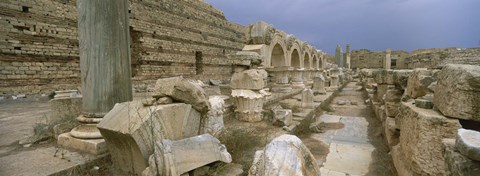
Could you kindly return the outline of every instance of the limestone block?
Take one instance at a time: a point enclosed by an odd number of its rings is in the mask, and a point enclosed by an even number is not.
[[[401,149],[400,155],[405,159],[403,164],[405,168],[413,173],[413,175],[444,175],[445,169],[445,165],[441,150],[442,142],[442,138],[453,138],[458,130],[461,126],[458,120],[447,118],[438,112],[433,110],[419,108],[414,105],[412,100],[408,102],[402,102],[399,110],[399,114],[395,117],[396,123],[400,130],[400,141],[399,145]]]
[[[255,158],[249,172],[249,176],[268,176],[272,175],[281,176],[320,176],[320,170],[315,158],[298,137],[291,135],[283,135],[274,139],[266,146],[264,150],[260,150],[255,153]]]
[[[221,144],[219,140],[209,134],[204,134],[202,135],[175,141],[169,140],[156,141],[155,148],[154,156],[156,161],[156,165],[159,175],[180,175],[195,169],[214,162],[219,161],[230,163],[232,159],[225,146]]]
[[[415,100],[415,106],[420,108],[427,109],[432,109],[433,107],[434,106],[432,101],[430,100],[418,98],[416,99]]]
[[[238,73],[234,73],[231,80],[231,84],[232,89],[236,89],[255,90],[259,90],[263,89],[266,85],[265,81],[264,81],[267,77],[268,75],[266,71],[262,69],[249,69],[251,70],[246,70]]]
[[[456,147],[459,152],[469,158],[473,160],[480,161],[480,132],[471,130],[463,129],[459,129],[456,136]]]
[[[386,102],[400,102],[403,94],[403,92],[395,88],[397,87],[390,85],[387,88],[387,89],[383,98],[383,101]]]
[[[383,105],[384,100],[383,102],[383,97],[386,93],[388,89],[388,86],[390,85],[384,84],[380,84],[378,85],[377,86],[376,96],[377,100],[375,101],[381,102]]]
[[[400,106],[400,103],[396,102],[386,102],[385,105],[385,111],[386,117],[393,117],[397,116],[398,112],[399,112],[398,110]]]
[[[223,117],[225,109],[225,102],[223,98],[219,96],[213,96],[209,98],[209,102],[211,107],[207,114],[207,119],[206,117],[205,122],[203,125],[202,130],[204,133],[208,133],[214,136],[215,136],[220,133],[223,128],[224,128],[224,124]]]
[[[467,157],[466,156],[461,154],[455,147],[456,143],[455,144],[455,139],[443,139],[442,142],[443,143],[442,148],[443,157],[445,158],[445,162],[446,168],[445,174],[449,176],[471,176],[478,175],[480,172],[480,161],[478,161],[472,160]]]
[[[247,44],[265,44],[269,45],[271,41],[272,40],[276,30],[275,29],[271,24],[266,23],[262,21],[260,21],[249,25],[248,27],[247,38]]]
[[[325,85],[325,78],[321,74],[319,75],[315,77],[314,77],[313,81],[314,81],[312,88],[312,90],[313,90],[315,94],[326,94]]]
[[[446,116],[460,119],[480,121],[480,66],[468,65],[446,65],[438,74],[438,80],[433,101],[436,107]]]
[[[312,90],[307,88],[302,91],[302,108],[313,109],[315,105],[314,104],[314,94]]]
[[[143,106],[140,100],[131,102],[117,103],[114,107],[103,119],[98,125],[99,129],[107,144],[108,149],[112,157],[113,163],[119,168],[120,172],[140,174],[147,167],[148,157],[153,153],[155,141],[166,139],[177,140],[198,135],[200,127],[201,114],[190,105],[182,103],[171,104],[165,105]]]
[[[431,83],[435,82],[435,80],[433,76],[433,72],[432,70],[422,69],[415,69],[410,76],[408,80],[408,84],[407,86],[406,93],[409,97],[414,99],[420,97],[421,97],[429,93],[428,88],[428,87]]]
[[[396,125],[395,124],[395,118],[387,117],[386,121],[385,122],[385,134],[387,141],[388,145],[390,146],[394,146],[398,144],[399,142],[399,138],[400,132]]]
[[[288,126],[292,124],[293,120],[293,114],[292,110],[288,109],[274,109],[273,111],[274,113],[273,124],[280,126]]]
[[[257,122],[263,120],[263,113],[262,115],[263,107],[264,97],[262,94],[249,90],[232,90],[232,95],[234,102],[235,107],[236,105],[235,113],[236,111],[236,118],[239,120],[249,122]]]
[[[65,120],[67,118],[72,118],[72,119],[80,115],[81,113],[82,101],[82,97],[67,97],[65,98],[59,98],[53,99],[49,101],[50,111],[50,115],[46,117],[48,122],[56,122]]]
[[[405,89],[407,85],[408,79],[410,75],[413,72],[410,70],[375,70],[377,71],[373,71],[374,79],[377,84],[383,84],[396,85],[403,89]]]
[[[205,92],[202,87],[188,80],[187,80],[180,76],[181,77],[177,77],[167,78],[157,80],[153,94],[153,97],[157,97],[156,98],[168,96],[177,101],[184,102],[182,103],[190,104],[197,110],[202,113],[208,112],[209,106],[208,100]]]

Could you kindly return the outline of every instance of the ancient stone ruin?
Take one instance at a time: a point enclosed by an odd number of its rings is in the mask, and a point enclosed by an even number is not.
[[[0,20],[2,32],[0,36],[0,108],[6,112],[1,114],[0,175],[135,175],[152,176],[249,175],[253,176],[290,175],[313,176],[324,175],[430,175],[480,175],[480,48],[419,49],[410,52],[388,49],[383,51],[351,50],[350,44],[338,45],[333,56],[267,22],[260,21],[244,26],[228,21],[221,11],[201,0],[32,0],[26,1],[6,0],[0,3]]]

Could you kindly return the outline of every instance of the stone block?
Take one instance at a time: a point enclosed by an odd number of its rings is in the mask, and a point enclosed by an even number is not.
[[[181,103],[171,104],[165,105],[143,106],[140,101],[132,101],[134,102],[117,103],[114,107],[103,119],[98,125],[99,129],[107,144],[108,149],[112,157],[112,161],[119,170],[124,173],[135,173],[140,174],[147,166],[149,156],[153,154],[154,142],[163,139],[178,140],[198,135],[200,127],[201,114],[190,105]]]
[[[203,88],[198,84],[192,81],[185,79],[181,77],[174,77],[161,79],[157,80],[153,94],[153,97],[158,98],[167,96],[177,101],[192,105],[192,107],[202,113],[206,113],[208,111],[209,107],[207,96]]]
[[[266,146],[264,150],[260,150],[256,152],[252,166],[249,171],[249,176],[275,175],[278,176],[289,176],[293,175],[300,176],[320,176],[320,170],[315,158],[309,150],[298,137],[291,135],[283,135],[274,139]]]
[[[75,118],[81,114],[82,101],[82,97],[67,97],[69,98],[65,98],[53,99],[49,101],[50,111],[50,115],[46,117],[48,122],[55,122],[64,121],[67,119],[65,118],[70,118],[74,119]]]
[[[458,130],[461,126],[458,120],[454,119],[449,119],[438,112],[433,110],[419,108],[414,105],[412,100],[408,102],[402,102],[399,109],[399,113],[395,118],[397,126],[400,128],[400,141],[399,145],[401,152],[399,155],[403,158],[403,164],[406,169],[410,171],[415,175],[445,175],[445,165],[441,150],[442,140],[444,138],[453,138]]]
[[[430,100],[418,98],[416,99],[415,100],[415,106],[420,108],[427,109],[432,109],[434,105],[432,101]]]
[[[223,121],[225,109],[225,102],[223,98],[219,96],[211,96],[210,98],[209,96],[209,101],[211,108],[207,113],[207,117],[204,122],[202,128],[202,132],[211,134],[211,135],[215,136],[221,132],[221,131],[224,127],[224,121]]]
[[[480,132],[472,130],[463,129],[459,129],[456,136],[456,147],[459,152],[469,158],[473,160],[480,161]]]
[[[393,117],[397,116],[398,112],[399,112],[398,110],[400,106],[400,103],[396,102],[386,102],[385,105],[385,111],[386,117]]]
[[[391,86],[388,86],[386,91],[383,97],[383,101],[386,102],[400,102],[403,94],[404,93],[400,90],[396,89],[396,88],[397,87],[389,85]]]
[[[395,118],[387,117],[384,127],[385,127],[385,134],[387,141],[388,145],[390,146],[394,146],[398,144],[399,143],[399,139],[400,131],[395,124]]]
[[[248,122],[258,122],[262,120],[263,120],[263,107],[264,97],[262,94],[249,90],[232,90],[232,96],[236,107],[235,112],[236,112],[236,116],[235,116],[238,120]]]
[[[180,175],[214,162],[219,161],[227,163],[231,163],[232,159],[225,146],[221,144],[219,140],[209,134],[204,134],[202,135],[175,141],[169,140],[156,141],[154,156],[156,162],[155,166],[159,175]]]
[[[266,71],[261,69],[249,69],[251,70],[246,70],[238,73],[234,73],[231,79],[231,83],[230,84],[233,90],[234,89],[257,90],[261,90],[261,89],[265,88],[266,84],[265,81],[268,75]]]
[[[293,122],[293,115],[292,110],[288,109],[274,109],[273,111],[274,113],[273,124],[279,126],[288,126],[292,124]]]
[[[58,145],[66,148],[84,152],[94,155],[99,155],[107,153],[107,145],[104,139],[87,139],[89,140],[79,139],[74,137],[70,135],[70,131],[66,133],[60,134],[58,137]]]
[[[410,76],[408,80],[408,84],[407,86],[406,93],[409,97],[414,99],[420,97],[425,96],[428,92],[429,94],[428,87],[431,83],[435,82],[435,80],[433,76],[433,72],[432,70],[422,69],[415,69]]]
[[[442,153],[445,160],[446,169],[445,174],[445,175],[452,176],[471,176],[478,175],[480,172],[480,161],[474,161],[463,155],[455,148],[456,142],[455,144],[455,139],[443,139],[442,142]]]
[[[480,66],[468,65],[446,65],[438,74],[438,79],[433,102],[440,112],[446,116],[454,118],[469,120],[480,121]]]

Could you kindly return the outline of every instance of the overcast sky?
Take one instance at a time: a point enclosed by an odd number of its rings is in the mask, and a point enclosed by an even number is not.
[[[352,49],[359,49],[382,50],[389,48],[396,50],[405,50],[409,51],[420,48],[439,48],[456,46],[469,48],[474,47],[480,47],[480,0],[205,0],[215,7],[223,11],[228,20],[241,24],[245,26],[256,21],[265,21],[272,24],[277,28],[294,35],[301,40],[307,41],[318,48],[332,54],[337,44],[341,44],[344,49],[346,43],[350,43]]]

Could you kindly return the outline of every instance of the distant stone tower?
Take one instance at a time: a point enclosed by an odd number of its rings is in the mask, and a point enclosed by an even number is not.
[[[336,49],[336,53],[335,56],[337,60],[337,64],[339,67],[343,67],[343,52],[341,47],[339,46],[341,45],[337,45]]]
[[[352,68],[351,67],[351,57],[350,48],[350,44],[347,44],[346,47],[346,60],[345,64],[346,62],[345,67],[348,69]]]

